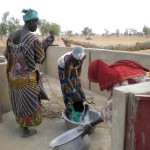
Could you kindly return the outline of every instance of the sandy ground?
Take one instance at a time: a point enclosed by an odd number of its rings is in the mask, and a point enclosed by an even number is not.
[[[64,121],[65,120],[61,118],[63,117],[55,118],[44,117],[43,123],[39,126],[35,128],[38,130],[37,134],[31,137],[27,138],[22,138],[21,135],[21,130],[15,121],[15,118],[12,112],[12,111],[8,113],[7,113],[2,116],[3,120],[3,121],[0,125],[0,149],[3,150],[10,150],[8,149],[15,150],[52,150],[49,146],[48,148],[49,143],[56,137],[68,130]],[[105,123],[100,123],[96,128],[93,133],[89,135],[90,139],[90,149],[88,150],[110,150],[111,142],[111,128]],[[62,96],[58,79],[57,79],[47,76],[48,80],[48,81],[44,78],[43,80],[45,89],[47,93],[51,100],[55,94],[57,100],[61,102],[62,102]],[[87,99],[92,99],[95,104],[94,108],[98,109],[104,106],[105,102],[106,102],[106,98],[101,96],[98,94],[84,89]],[[50,83],[50,87],[49,88],[48,82]]]

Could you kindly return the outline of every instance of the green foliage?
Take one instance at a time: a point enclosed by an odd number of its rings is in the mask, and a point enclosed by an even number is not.
[[[7,19],[10,13],[9,11],[8,11],[4,13],[2,17],[2,22],[7,22]]]
[[[81,31],[84,36],[85,34],[85,39],[88,34],[89,37],[92,33],[92,29],[88,28],[90,27],[86,27],[82,30],[84,31]]]
[[[144,25],[143,30],[144,33],[147,38],[150,34],[150,28]]]
[[[42,19],[41,21],[40,19],[40,24],[39,29],[41,33],[42,36],[46,35],[46,37],[49,33],[50,24],[44,19]]]
[[[13,17],[11,17],[7,22],[7,29],[9,33],[10,34],[16,30],[20,28],[20,21],[17,19]]]
[[[42,35],[42,36],[46,36],[50,33],[49,32],[53,31],[58,37],[60,34],[60,26],[59,25],[55,23],[51,23],[51,24],[44,19],[42,20],[40,20],[40,24],[39,29]]]
[[[48,31],[52,31],[58,36],[59,36],[61,31],[60,25],[59,25],[55,23],[51,23],[50,26],[50,30]]]
[[[9,18],[9,14],[11,14],[9,12],[5,12],[3,15],[1,20],[3,21],[0,23],[0,32],[1,40],[3,36],[7,34],[10,34],[17,29],[19,29],[21,25],[20,26],[20,21],[17,19],[13,17]]]
[[[3,36],[6,35],[7,31],[7,30],[6,26],[4,22],[1,22],[0,25],[0,32],[1,40]]]

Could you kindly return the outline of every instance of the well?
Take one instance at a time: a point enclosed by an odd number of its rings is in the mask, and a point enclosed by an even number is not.
[[[8,85],[6,73],[7,60],[3,57],[5,56],[0,56],[0,123],[2,119],[2,114],[7,112],[11,110],[11,105],[8,92]]]

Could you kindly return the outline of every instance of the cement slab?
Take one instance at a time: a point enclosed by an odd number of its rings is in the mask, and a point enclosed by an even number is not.
[[[15,118],[12,111],[2,115],[3,121],[0,125],[0,149],[3,150],[10,150],[8,149],[15,150],[52,150],[49,146],[48,148],[49,142],[62,133],[68,130],[65,124],[64,119],[60,118],[54,118],[44,117],[43,122],[42,124],[34,128],[38,129],[37,130],[37,134],[31,137],[27,138],[22,138],[21,135],[21,130],[17,123],[16,124]],[[111,128],[105,123],[100,123],[96,128],[92,134],[90,136],[90,150],[110,150],[111,144]],[[49,95],[49,96],[56,95],[62,99],[62,96],[58,79],[57,79],[47,76],[47,79],[43,79],[44,86],[46,91]],[[106,98],[102,97],[98,94],[84,89],[85,93],[86,96],[88,100],[92,100],[95,104],[94,108],[101,109],[102,106],[103,108],[105,101],[106,103]],[[50,83],[51,89],[51,91],[49,87],[48,82]]]

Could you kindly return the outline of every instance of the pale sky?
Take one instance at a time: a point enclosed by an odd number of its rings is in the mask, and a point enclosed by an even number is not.
[[[9,11],[11,17],[13,16],[21,21],[21,24],[23,24],[22,17],[23,13],[21,13],[22,9],[26,9],[30,8],[38,11],[40,19],[45,19],[51,23],[58,23],[61,27],[61,31],[71,30],[75,33],[81,33],[84,27],[90,27],[94,33],[101,34],[105,32],[104,29],[106,29],[111,32],[115,32],[117,28],[122,32],[124,32],[126,28],[132,28],[139,31],[142,31],[144,25],[150,27],[150,21],[149,17],[150,13],[150,0],[23,0],[25,1],[19,0],[3,0],[1,3],[0,13],[0,17],[2,17],[3,13]]]

